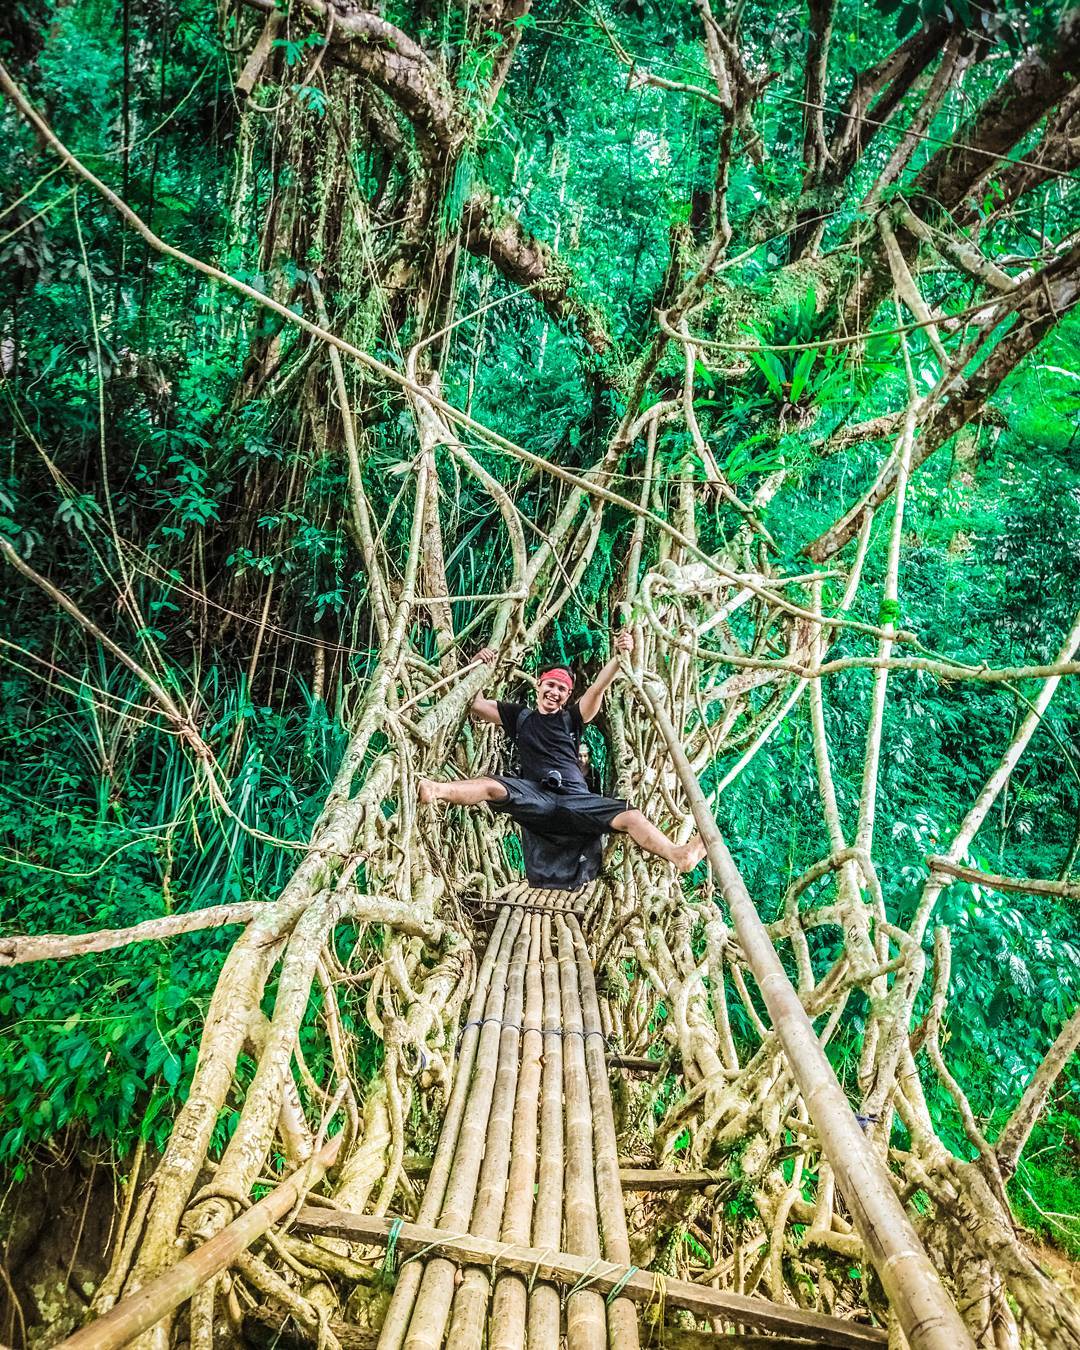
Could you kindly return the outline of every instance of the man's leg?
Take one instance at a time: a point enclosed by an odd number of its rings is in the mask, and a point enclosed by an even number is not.
[[[614,831],[627,833],[645,851],[673,863],[679,871],[684,873],[692,871],[705,855],[705,848],[699,837],[695,835],[686,844],[677,845],[648,820],[640,810],[632,809],[621,813],[612,820],[611,827]]]
[[[440,801],[460,805],[474,805],[485,802],[504,800],[508,795],[507,789],[494,778],[477,778],[464,780],[445,782],[421,779],[418,788],[418,798],[421,803]]]

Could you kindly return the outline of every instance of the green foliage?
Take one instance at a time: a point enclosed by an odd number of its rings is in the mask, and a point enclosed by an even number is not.
[[[5,907],[0,932],[78,931],[128,926],[161,914],[274,894],[292,869],[292,851],[257,849],[236,821],[221,818],[195,790],[194,770],[171,740],[164,755],[150,754],[140,739],[110,744],[107,776],[100,757],[110,730],[89,698],[77,713],[57,712],[49,726],[8,727],[2,739],[6,768],[0,784],[0,886],[19,902]],[[74,1124],[124,1150],[139,1133],[160,1148],[193,1069],[205,1009],[235,927],[66,961],[0,969],[0,1020],[5,1088],[0,1103],[0,1165],[20,1157],[24,1148]],[[241,724],[248,747],[234,779],[232,805],[245,824],[279,837],[303,839],[322,801],[341,747],[341,730],[318,702],[282,716],[229,697],[216,723],[208,719],[207,734],[226,745]],[[59,734],[67,747],[66,759],[55,754]],[[3,687],[6,698],[19,686],[9,678]],[[322,1050],[313,1041],[310,1060],[317,1064]]]
[[[20,966],[0,977],[0,1016],[3,1020],[5,1089],[0,1116],[0,1164],[8,1164],[25,1155],[26,1148],[74,1125],[92,1138],[103,1137],[123,1152],[139,1136],[161,1149],[194,1066],[206,1000],[224,958],[223,943],[183,939],[171,956],[149,954],[143,948],[125,957],[86,957],[46,970]]]
[[[1074,1258],[1080,1258],[1080,1118],[1070,1109],[1050,1110],[1037,1124],[1020,1162],[1017,1174],[1010,1184],[1010,1197],[1021,1223],[1048,1244],[1062,1248]],[[1075,1093],[1068,1099],[1075,1105]]]
[[[230,803],[243,825],[212,811],[177,740],[163,735],[139,688],[20,582],[5,610],[0,786],[2,932],[81,931],[277,891],[296,856],[243,830],[303,840],[330,781],[375,647],[365,575],[352,540],[338,414],[322,357],[290,328],[145,248],[85,189],[74,199],[59,176],[43,181],[5,223],[0,245],[0,360],[14,362],[0,389],[0,532],[191,704],[202,734],[233,771]],[[481,186],[558,254],[572,296],[618,343],[617,375],[626,377],[648,337],[675,238],[674,282],[696,265],[722,121],[712,105],[630,81],[592,16],[524,15],[511,78],[490,110],[484,92],[505,39],[466,30],[464,15],[395,2],[386,17],[421,35],[469,117],[468,145],[436,197],[430,333],[443,309],[454,324],[432,355],[448,397],[541,456],[575,468],[593,463],[623,407],[611,389],[598,390],[577,318],[561,324],[481,261],[448,247],[469,196]],[[372,278],[403,243],[392,205],[420,165],[413,146],[396,162],[370,143],[367,106],[348,71],[305,83],[324,39],[296,22],[277,46],[282,116],[239,119],[214,8],[189,0],[133,9],[130,145],[122,153],[124,64],[113,4],[20,0],[0,43],[63,138],[165,236],[311,318],[317,278],[341,333],[398,368],[416,328]],[[788,477],[766,512],[780,569],[804,570],[798,551],[875,477],[885,442],[823,456],[830,434],[895,408],[905,380],[887,305],[865,344],[839,345],[832,294],[858,260],[827,252],[851,226],[886,152],[879,143],[859,162],[826,229],[824,257],[789,269],[785,238],[802,194],[804,6],[751,0],[743,14],[751,65],[771,75],[760,121],[766,154],[738,156],[727,193],[734,264],[694,319],[709,342],[696,371],[694,406],[713,457],[745,500],[781,467]],[[860,620],[910,627],[928,647],[964,661],[1010,664],[1051,655],[1080,593],[1080,473],[1076,453],[1080,319],[1065,319],[1002,389],[970,444],[939,454],[911,481],[899,604],[879,605],[886,521],[876,523]],[[28,1163],[34,1145],[76,1128],[124,1149],[138,1132],[159,1145],[191,1072],[198,1028],[230,934],[219,931],[67,963],[0,971],[0,1162]],[[1066,905],[983,893],[958,882],[941,902],[955,952],[945,1056],[992,1137],[1078,996],[1075,916]],[[885,728],[877,849],[891,917],[910,917],[927,856],[961,819],[1032,692],[942,683],[915,673],[895,680]],[[720,801],[718,812],[754,895],[773,896],[828,848],[807,759],[808,729],[801,705]],[[971,857],[989,869],[1044,876],[1072,867],[1080,801],[1076,687],[1064,688]],[[949,12],[994,42],[1025,43],[1054,18],[1054,7],[881,0],[876,9],[842,0],[835,21],[828,109],[916,23]],[[1070,1068],[1012,1186],[1023,1219],[1051,1240],[1077,1243],[1079,1076]],[[392,551],[402,552],[415,436],[408,408],[348,369],[373,520]],[[591,672],[607,657],[606,632],[622,589],[631,521],[607,511],[595,555],[533,661],[568,660]],[[438,466],[451,593],[499,592],[510,575],[506,547],[489,500],[442,456]],[[1074,188],[1056,180],[1010,219],[993,176],[984,184],[979,246],[1026,260],[1077,226]],[[706,80],[692,8],[660,9],[627,1],[608,16],[627,50],[649,52],[672,79]],[[855,818],[869,671],[848,671],[828,681],[826,717],[844,823]],[[51,166],[8,109],[0,110],[0,196],[13,202]],[[973,65],[917,150],[912,173],[1003,74],[998,60]],[[551,507],[551,483],[490,448],[476,452],[532,525]],[[680,477],[703,475],[684,432],[663,430],[655,509],[674,512]],[[855,998],[829,1049],[851,1085],[867,1006]],[[697,521],[702,548],[729,542],[738,523],[727,506],[700,495]],[[933,1087],[934,1120],[952,1148],[971,1155],[949,1098]],[[342,1009],[365,1073],[379,1054],[358,1007]],[[936,378],[935,354],[919,333],[909,339],[919,387]],[[928,300],[949,315],[971,300],[927,274]],[[618,467],[615,488],[637,497],[644,465],[637,448]],[[482,605],[459,601],[453,619],[482,640]],[[728,998],[735,1037],[752,1045],[754,1028],[736,996]],[[656,377],[666,396],[680,385],[681,358],[669,354]],[[735,1223],[753,1213],[748,1181],[725,1203]],[[304,1023],[304,1052],[318,1067],[317,1000]],[[598,727],[588,737],[598,774],[611,777]],[[431,631],[415,632],[416,648],[435,656]],[[823,929],[814,958],[836,956]],[[838,655],[868,650],[844,637]]]

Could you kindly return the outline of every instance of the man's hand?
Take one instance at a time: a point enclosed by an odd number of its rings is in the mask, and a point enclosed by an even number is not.
[[[612,682],[620,673],[619,653],[632,651],[634,644],[633,634],[628,628],[614,632],[612,643],[614,653],[579,700],[578,706],[582,719],[586,723],[591,722],[599,712],[605,692]]]
[[[497,725],[501,725],[497,702],[478,694],[471,706],[471,714],[479,720]],[[487,666],[494,665],[498,657],[496,650],[490,647],[484,647],[476,655],[475,661],[482,663]]]

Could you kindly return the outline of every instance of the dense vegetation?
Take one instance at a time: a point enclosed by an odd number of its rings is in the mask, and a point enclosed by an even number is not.
[[[312,4],[17,0],[0,20],[0,59],[63,144],[168,244],[277,302],[268,310],[133,232],[87,177],[68,171],[8,98],[0,114],[0,536],[6,543],[0,755],[0,1162],[19,1183],[71,1148],[104,1150],[121,1171],[141,1139],[159,1154],[191,1089],[210,1000],[238,933],[235,926],[4,970],[6,935],[89,931],[281,894],[319,827],[347,745],[356,758],[343,786],[379,784],[354,838],[360,890],[415,905],[408,967],[418,982],[453,956],[451,891],[485,872],[466,821],[414,819],[407,800],[415,775],[488,763],[494,743],[466,727],[452,754],[462,712],[424,694],[492,636],[526,672],[553,658],[595,671],[624,611],[642,634],[637,663],[660,670],[687,740],[717,733],[694,766],[711,791],[785,707],[766,741],[715,801],[716,818],[764,920],[781,920],[787,886],[831,851],[809,693],[789,704],[797,672],[774,673],[721,709],[715,691],[739,661],[855,661],[819,681],[839,817],[853,837],[863,819],[873,654],[929,655],[929,668],[892,670],[880,728],[872,854],[890,924],[908,930],[929,877],[1042,688],[1042,678],[967,679],[974,671],[1054,665],[1080,596],[1079,21],[1067,4],[802,3],[547,5],[432,6],[396,0],[378,13]],[[959,879],[944,888],[918,944],[933,971],[935,927],[952,932],[947,1006],[931,1016],[932,972],[913,998],[916,1054],[929,1022],[980,1136],[994,1142],[1080,999],[1080,687],[1065,677],[976,837],[955,862],[988,874],[1066,883],[1025,892]],[[1006,1188],[1021,1235],[1080,1255],[1080,1063],[1063,1068]],[[372,1139],[371,1102],[398,1091],[366,993],[316,982],[297,1032],[305,1079],[327,1084],[343,1071],[329,1022],[343,1031],[356,1093],[354,1137]],[[672,990],[650,988],[642,953],[679,905],[723,904],[705,865],[684,887],[638,867],[654,901],[605,971],[613,1005],[649,1004],[633,1053],[662,1052]],[[823,580],[784,592],[801,606],[865,625],[829,628],[824,653],[768,590],[702,635],[690,661],[649,626],[699,632],[723,599],[658,521],[761,585],[818,569]],[[675,1079],[627,1109],[641,1138],[732,1171],[732,1230],[759,1220],[737,1150],[681,1108]],[[631,692],[590,744],[602,778],[641,790],[663,748]],[[842,1004],[828,1054],[855,1107],[874,1091],[863,1057],[875,1013],[867,984]],[[918,1060],[934,1135],[962,1163],[980,1156],[958,1103],[924,1056]],[[893,597],[888,490],[836,537],[833,524],[906,453],[911,461]],[[439,395],[478,424],[623,499],[589,510],[573,486],[469,426],[441,437]],[[330,952],[351,971],[398,937],[382,910],[331,927]],[[524,600],[501,603],[515,572],[501,489],[510,494],[533,558],[556,537]],[[215,1120],[208,1155],[218,1160],[237,1124],[259,1055],[246,1044]],[[727,997],[740,1065],[760,1042],[759,1012],[709,971],[711,1005]],[[437,1127],[439,1083],[401,1087],[411,1147]],[[680,1262],[696,1261],[685,1212],[653,1214]],[[814,928],[810,951],[819,973],[844,955],[845,929]],[[412,385],[337,353],[292,316],[329,330]],[[1025,62],[1038,64],[1038,93],[994,101]],[[677,782],[658,795],[647,787],[672,829],[688,816]],[[838,1309],[880,1297],[836,1272]],[[859,586],[846,591],[864,525],[871,532]],[[897,50],[908,55],[871,89],[868,72]],[[811,903],[845,898],[842,867]],[[911,1181],[914,1210],[932,1213],[939,1198]],[[915,1148],[888,1106],[893,1150]],[[280,966],[256,996],[272,1016]],[[437,719],[420,737],[404,704]],[[642,535],[627,498],[653,512]],[[148,677],[183,714],[171,719]]]

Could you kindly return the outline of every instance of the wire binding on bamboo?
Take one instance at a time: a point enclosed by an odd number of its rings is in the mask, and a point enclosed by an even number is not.
[[[519,907],[532,912],[558,912],[571,913],[583,921],[594,906],[600,887],[594,882],[574,891],[550,888],[531,887],[527,881],[519,881],[510,886],[479,897],[470,902],[477,910],[499,912],[506,906]]]

